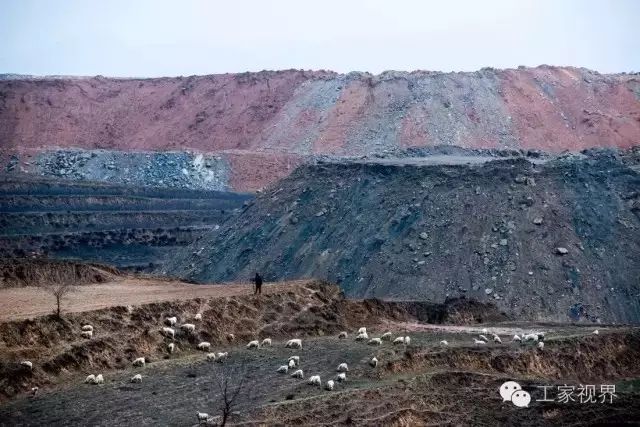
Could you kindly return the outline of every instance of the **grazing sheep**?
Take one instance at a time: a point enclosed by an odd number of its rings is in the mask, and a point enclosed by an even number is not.
[[[487,328],[483,328],[482,330],[482,334],[486,334],[488,333],[488,329]]]
[[[198,349],[200,350],[207,351],[210,349],[211,345],[209,342],[200,342],[197,346]]]
[[[475,346],[486,345],[487,343],[487,342],[483,340],[479,340],[474,338],[474,344]]]
[[[288,366],[289,368],[293,368],[296,367],[296,362],[293,360],[289,360],[288,362]]]
[[[197,418],[199,423],[203,422],[208,420],[209,416],[207,413],[202,413],[198,411],[197,412]]]
[[[228,352],[218,352],[216,355],[216,362],[219,363],[223,363],[223,362],[227,357],[228,359]]]
[[[297,370],[291,374],[291,377],[295,378],[299,378],[300,379],[304,378],[304,376],[303,371],[299,369],[300,370]]]
[[[334,381],[332,380],[328,380],[325,385],[325,389],[329,391],[332,391],[334,388]]]
[[[146,362],[145,358],[143,357],[142,357],[135,359],[133,362],[133,366],[142,367],[144,367]]]
[[[532,341],[534,342],[538,342],[539,338],[537,334],[533,333],[529,334],[527,334],[523,336],[523,340],[526,342]]]
[[[392,333],[390,332],[386,332],[381,336],[381,340],[387,341],[391,341],[392,335]]]
[[[91,339],[93,335],[93,332],[91,331],[83,331],[82,330],[81,335],[84,338]]]
[[[544,341],[539,341],[537,345],[537,348],[541,350],[545,349],[544,348]]]
[[[94,384],[96,380],[96,378],[94,374],[90,374],[85,378],[84,383],[89,383]]]
[[[374,367],[373,368],[377,367],[378,361],[379,360],[375,357],[373,357],[369,362],[370,366]]]
[[[349,371],[347,363],[340,363],[337,368],[336,371],[339,372],[347,372]]]
[[[266,338],[264,339],[263,339],[260,345],[264,347],[265,346],[270,346],[272,345],[272,341],[271,338]]]
[[[501,344],[502,343],[501,338],[497,335],[495,333],[492,337],[492,338],[494,342],[495,343],[497,343]]]
[[[405,336],[404,340],[404,344],[408,346],[409,344],[410,346],[411,338],[409,336]]]
[[[290,368],[290,365],[283,365],[279,367],[276,372],[279,373],[287,373],[289,368]]]
[[[170,317],[165,319],[165,323],[166,323],[170,326],[175,326],[177,322],[177,317]]]
[[[247,349],[258,348],[260,344],[259,341],[255,340],[254,341],[250,341],[246,346]]]
[[[520,336],[516,334],[512,339],[512,342],[522,342],[522,340]]]
[[[355,340],[357,341],[361,341],[369,339],[368,338],[368,336],[366,332],[364,333],[360,333],[356,336]]]
[[[366,334],[367,332],[365,327],[362,327],[358,329],[357,334]]]
[[[83,325],[81,329],[83,331],[92,331],[93,333],[93,326],[88,324],[84,325]]]
[[[33,369],[33,365],[31,361],[25,360],[20,363],[20,365],[26,367],[30,370],[31,370]]]
[[[216,360],[216,356],[215,353],[207,353],[206,358],[207,361],[212,362]]]
[[[479,335],[479,337],[480,339],[486,341],[484,342],[488,342],[489,341],[487,337],[484,335]]]
[[[195,326],[194,324],[190,324],[186,323],[188,324],[183,324],[179,327],[182,329],[189,332],[194,332],[195,330]]]
[[[440,345],[443,346],[447,346],[449,345],[448,341],[444,340],[442,340],[441,342],[440,340]]]
[[[368,341],[368,345],[382,345],[382,341],[381,338],[372,338],[372,339]]]
[[[142,382],[142,378],[141,374],[135,374],[130,380],[131,383],[140,383]]]
[[[598,335],[599,334],[599,330],[597,329],[593,331],[592,334]]]
[[[194,320],[197,321],[201,321],[202,319],[202,315],[201,313],[197,313],[194,317]]]
[[[394,345],[400,344],[404,344],[405,340],[405,338],[403,337],[398,337],[394,339],[393,342]]]
[[[300,357],[296,355],[292,356],[290,356],[288,360],[289,362],[293,360],[295,364],[295,366],[299,366],[300,362]]]
[[[286,343],[285,347],[288,348],[302,349],[302,343],[301,339],[291,339]]]
[[[162,334],[167,337],[171,337],[173,340],[175,337],[175,331],[173,328],[167,327],[163,327],[162,330]]]
[[[95,384],[104,384],[104,379],[101,373],[95,377]]]
[[[226,337],[229,342],[233,342],[235,339],[235,335],[231,333],[228,333]]]
[[[172,354],[175,350],[175,344],[173,343],[169,343],[171,344],[168,344],[167,348],[169,353]]]
[[[319,375],[314,375],[309,378],[307,382],[308,385],[321,386],[322,383]]]
[[[339,382],[347,381],[346,380],[346,373],[342,372],[336,376],[336,380]]]
[[[346,339],[348,337],[348,333],[345,331],[343,331],[339,333],[338,336],[339,339]]]

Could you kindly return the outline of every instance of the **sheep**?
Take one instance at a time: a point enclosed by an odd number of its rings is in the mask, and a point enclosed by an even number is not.
[[[597,335],[599,334],[599,330],[597,329],[593,331],[592,334]]]
[[[523,336],[523,340],[526,342],[530,341],[537,342],[538,342],[539,339],[537,334],[533,333],[529,334],[527,334]]]
[[[339,382],[347,381],[346,380],[346,373],[342,372],[336,376],[336,380]]]
[[[81,337],[89,339],[91,339],[93,335],[93,332],[91,331],[82,331],[81,333]]]
[[[93,328],[94,329],[92,325],[86,324],[87,325],[83,325],[81,329],[83,331],[89,331],[93,332]]]
[[[270,346],[272,345],[272,341],[271,338],[266,338],[264,339],[263,339],[260,345],[264,347],[265,346]]]
[[[167,327],[163,327],[162,330],[162,334],[167,337],[171,337],[173,340],[175,337],[175,331],[173,328]]]
[[[229,342],[233,342],[235,339],[235,335],[232,333],[228,333],[226,337]]]
[[[322,383],[319,375],[314,375],[309,378],[307,382],[308,385],[321,386]]]
[[[516,335],[513,336],[512,341],[513,342],[522,342],[522,340],[520,336],[516,334]]]
[[[328,380],[325,385],[325,389],[328,391],[332,391],[334,388],[334,381],[332,380]]]
[[[169,343],[171,344],[168,344],[167,348],[169,353],[172,354],[175,350],[175,344],[173,343]]]
[[[304,378],[304,375],[302,370],[299,369],[297,370],[291,374],[291,377],[300,379]]]
[[[34,369],[33,368],[33,363],[31,361],[25,360],[20,363],[20,365],[26,367],[30,370]]]
[[[348,337],[348,333],[345,331],[343,331],[338,334],[338,339],[346,339]]]
[[[360,333],[356,336],[355,340],[357,341],[361,341],[369,339],[368,338],[368,336],[366,332],[364,333]]]
[[[378,361],[379,360],[375,357],[374,357],[369,361],[369,365],[374,368],[377,367]]]
[[[404,344],[405,338],[403,337],[398,337],[394,339],[393,342],[394,345],[400,344]]]
[[[135,374],[130,380],[131,383],[140,383],[142,382],[142,378],[141,374]]]
[[[223,363],[223,362],[227,357],[228,359],[228,352],[218,352],[216,355],[216,362],[219,363]]]
[[[187,324],[183,324],[179,327],[182,329],[189,332],[194,332],[195,330],[195,326],[194,324],[190,324],[186,323]]]
[[[290,366],[286,365],[282,365],[275,371],[278,373],[287,373]]]
[[[486,334],[488,333],[488,329],[487,328],[483,328],[481,332],[483,333],[481,334]]]
[[[104,384],[104,379],[101,373],[95,377],[95,384]]]
[[[391,341],[392,335],[392,333],[390,332],[386,332],[381,336],[381,340],[387,341]]]
[[[205,351],[207,351],[210,349],[211,345],[209,342],[201,342],[197,345],[197,349]]]
[[[440,345],[443,346],[448,346],[449,344],[447,340],[442,340],[441,342],[440,340]]]
[[[285,347],[288,348],[302,349],[302,343],[301,339],[291,339],[286,343]]]
[[[194,317],[194,320],[197,321],[201,321],[202,319],[202,315],[201,313],[197,313]]]
[[[382,341],[381,338],[372,338],[372,339],[368,341],[368,345],[382,345]]]
[[[207,353],[206,358],[207,361],[211,362],[216,360],[216,356],[215,353]]]
[[[146,362],[145,358],[143,357],[142,357],[135,359],[133,362],[133,366],[135,366],[144,367]]]
[[[336,371],[339,372],[347,372],[349,371],[347,363],[340,363],[337,368]]]
[[[502,343],[501,339],[498,335],[494,334],[492,337],[492,338],[495,344],[496,343],[500,344]]]
[[[367,332],[365,327],[362,327],[358,329],[357,334],[366,334]]]
[[[209,416],[207,413],[202,413],[198,411],[197,412],[197,418],[199,423],[203,422],[204,420],[205,422],[208,420]]]
[[[165,323],[169,325],[170,326],[175,326],[177,322],[177,317],[170,317],[165,319]]]
[[[39,387],[35,386],[31,388],[31,393],[30,391],[31,397],[35,397],[39,390]]]
[[[487,337],[484,335],[479,335],[479,338],[484,341],[487,342],[489,341]]]
[[[410,346],[411,338],[409,336],[405,336],[404,340],[404,344],[408,346],[409,344]]]
[[[293,368],[296,367],[296,362],[293,360],[289,360],[287,365],[289,368]]]
[[[250,341],[246,346],[247,349],[258,348],[260,344],[259,341],[255,340],[254,341]]]
[[[290,356],[288,360],[289,362],[293,360],[295,364],[295,366],[299,366],[300,362],[300,357],[296,355],[292,356]]]
[[[487,343],[486,341],[480,340],[474,338],[474,344],[475,346],[486,345]]]
[[[537,348],[541,350],[545,349],[544,348],[544,341],[539,341],[537,345]]]
[[[95,383],[96,379],[95,375],[94,374],[90,374],[85,378],[84,383],[91,383],[91,384]]]

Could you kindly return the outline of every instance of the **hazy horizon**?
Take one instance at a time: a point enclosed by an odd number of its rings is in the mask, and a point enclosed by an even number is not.
[[[412,1],[355,1],[344,4],[333,0],[314,7],[290,0],[233,4],[194,0],[176,3],[165,0],[114,1],[98,3],[75,0],[55,3],[42,0],[2,0],[3,12],[0,17],[0,73],[39,76],[101,76],[128,78],[167,77],[295,69],[310,70],[330,70],[339,73],[358,71],[376,74],[389,70],[408,71],[470,72],[489,67],[500,69],[540,65],[582,67],[605,73],[640,71],[640,56],[635,51],[640,36],[640,27],[635,21],[640,15],[640,2],[629,0],[597,1],[506,0],[430,2]]]

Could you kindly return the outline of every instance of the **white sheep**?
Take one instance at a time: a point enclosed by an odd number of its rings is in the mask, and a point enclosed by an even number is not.
[[[83,338],[91,339],[93,335],[93,331],[83,331],[82,330],[81,335]]]
[[[321,386],[322,383],[319,375],[310,376],[307,382],[308,385]]]
[[[272,345],[272,341],[271,338],[266,338],[264,339],[263,339],[260,345],[264,347],[265,346],[270,346]]]
[[[593,331],[592,334],[598,335],[599,334],[599,330],[597,329]]]
[[[336,376],[336,380],[339,382],[347,381],[346,380],[346,373],[342,372]]]
[[[30,370],[34,369],[33,368],[33,363],[31,361],[25,360],[20,363],[21,366],[25,366],[26,367]]]
[[[404,344],[408,346],[409,344],[410,346],[411,338],[409,336],[405,336],[404,340]]]
[[[302,349],[302,343],[301,339],[291,339],[286,343],[285,347],[288,348]]]
[[[334,381],[332,380],[328,380],[325,385],[325,389],[329,391],[332,391],[334,388]]]
[[[167,348],[169,353],[172,354],[175,350],[175,344],[173,343],[169,343],[171,344],[168,344]]]
[[[449,344],[447,340],[441,340],[440,343],[441,346],[448,346]]]
[[[512,338],[512,342],[522,342],[522,338],[518,335],[517,334]]]
[[[197,418],[199,423],[203,422],[208,420],[209,416],[207,413],[202,413],[198,411],[197,412]]]
[[[369,361],[369,365],[373,367],[373,368],[377,367],[378,363],[378,359],[375,357],[374,357]]]
[[[544,341],[540,341],[539,343],[538,341],[537,347],[538,349],[543,350],[544,348]]]
[[[494,342],[494,343],[498,343],[501,344],[502,342],[501,338],[497,335],[495,333],[492,337],[492,338]]]
[[[130,380],[131,383],[140,383],[142,382],[142,378],[141,374],[135,374]]]
[[[223,363],[224,360],[228,358],[228,352],[218,352],[216,355],[216,362],[219,363]]]
[[[296,367],[296,362],[293,360],[289,360],[288,362],[288,366],[289,368],[293,368]]]
[[[208,353],[206,356],[206,360],[211,362],[216,360],[216,356],[215,353]]]
[[[302,370],[299,369],[297,370],[291,374],[291,377],[295,378],[299,378],[300,379],[304,378],[304,375]]]
[[[487,343],[487,342],[483,340],[479,340],[474,338],[474,345],[477,346],[486,345]]]
[[[86,324],[87,325],[83,325],[81,329],[83,331],[92,331],[92,333],[94,329],[92,325]]]
[[[394,345],[400,344],[404,344],[405,340],[405,338],[403,337],[398,337],[394,339],[393,342]]]
[[[337,368],[336,371],[339,372],[347,372],[349,371],[347,363],[340,363]]]
[[[167,337],[175,338],[175,331],[173,328],[167,327],[163,327],[162,330],[162,334]]]
[[[487,337],[484,335],[479,335],[479,338],[484,341],[487,342],[489,341]]]
[[[487,328],[483,328],[482,330],[482,334],[486,334],[488,333],[488,329]]]
[[[254,341],[250,341],[246,346],[247,349],[258,348],[260,344],[259,341],[255,340]]]
[[[286,365],[282,365],[275,371],[278,373],[287,373],[290,366]]]
[[[94,374],[90,374],[85,378],[84,383],[89,383],[94,384],[96,380],[96,378]]]
[[[392,335],[392,333],[390,332],[386,332],[381,336],[381,340],[387,341],[391,341]]]
[[[210,349],[211,345],[209,342],[200,342],[197,346],[198,349],[200,350],[207,351]]]
[[[136,358],[133,362],[133,366],[142,367],[144,367],[146,362],[145,358],[143,357],[139,357],[141,358]]]
[[[197,313],[194,317],[194,320],[197,321],[201,321],[202,319],[202,315],[201,313]]]
[[[362,327],[358,329],[357,334],[365,334],[367,333],[366,328],[367,327]]]
[[[190,324],[186,323],[187,324],[183,324],[179,327],[182,329],[189,332],[194,332],[196,327],[195,326],[194,324]]]
[[[381,338],[372,338],[372,339],[368,341],[368,345],[382,345],[382,341]]]
[[[177,322],[177,317],[170,317],[165,319],[165,323],[166,323],[170,326],[175,326]]]
[[[338,336],[339,339],[346,339],[348,337],[348,333],[345,331],[343,331],[339,333]]]
[[[104,379],[101,373],[95,377],[95,384],[104,384]]]
[[[360,333],[356,336],[355,341],[363,341],[368,339],[368,336],[366,332],[362,333]]]
[[[294,361],[295,365],[295,366],[299,366],[300,362],[300,357],[296,355],[292,356],[290,356],[288,360],[289,362]]]
[[[530,341],[537,342],[538,342],[539,338],[537,334],[533,333],[529,334],[527,334],[523,336],[523,340],[526,342]]]

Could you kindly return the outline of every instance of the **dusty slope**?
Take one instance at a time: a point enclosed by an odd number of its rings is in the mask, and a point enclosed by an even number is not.
[[[542,149],[549,151],[578,150],[594,146],[629,147],[640,142],[640,81],[637,75],[604,75],[584,69],[541,66],[531,69],[504,70],[484,69],[473,73],[388,72],[375,76],[365,73],[338,74],[330,72],[285,71],[151,79],[65,78],[29,78],[0,80],[0,144],[5,160],[16,151],[32,153],[56,147],[129,151],[186,150],[217,153],[215,176],[231,189],[250,190],[259,188],[289,173],[290,167],[315,154],[358,155],[399,148],[445,144],[467,147]],[[33,159],[23,158],[22,162],[32,163]]]
[[[493,300],[508,314],[528,319],[640,322],[640,202],[639,197],[640,175],[610,153],[581,157],[572,156],[536,165],[522,158],[475,165],[436,165],[357,163],[327,164],[303,167],[259,197],[234,221],[203,237],[171,259],[165,271],[200,281],[228,280],[260,271],[269,279],[320,277],[339,283],[349,296],[430,300],[439,302],[450,296],[466,295],[482,301]],[[560,246],[569,252],[564,256],[556,251]]]

